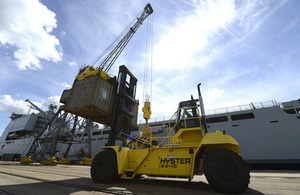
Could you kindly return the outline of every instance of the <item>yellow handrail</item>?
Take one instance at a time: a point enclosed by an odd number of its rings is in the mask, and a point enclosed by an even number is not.
[[[161,125],[157,126],[149,127],[150,131],[150,135],[147,141],[149,140],[150,142],[151,147],[158,147],[152,145],[152,141],[155,140],[160,141],[160,143],[161,143],[167,139],[168,141],[168,143],[163,147],[167,147],[169,148],[172,146],[180,145],[178,144],[172,144],[171,141],[172,137],[171,133],[174,129],[180,122],[180,121],[184,120],[184,128],[187,128],[187,124],[186,121],[188,120],[195,119],[199,119],[200,128],[201,126],[202,128],[201,119],[199,115],[195,117],[186,117],[185,110],[193,108],[195,108],[199,111],[197,112],[200,113],[198,106],[190,106],[192,107],[179,108],[172,116],[169,121],[169,124],[167,125]],[[152,129],[156,129],[154,128],[167,128],[167,136],[165,137],[152,137]],[[171,128],[171,121],[174,120],[174,116],[178,116],[176,115],[182,110],[183,112],[183,118],[179,119]],[[143,143],[140,147],[141,147],[145,144]],[[140,139],[139,137],[138,141]]]

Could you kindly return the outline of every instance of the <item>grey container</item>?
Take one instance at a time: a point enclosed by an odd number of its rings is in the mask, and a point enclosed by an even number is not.
[[[113,100],[115,95],[114,89],[114,85],[110,82],[104,79],[99,75],[94,75],[96,76],[89,77],[82,80],[78,80],[74,81],[72,88],[65,107],[65,111],[86,118],[91,119],[91,120],[105,125],[110,126],[111,122],[111,116]]]

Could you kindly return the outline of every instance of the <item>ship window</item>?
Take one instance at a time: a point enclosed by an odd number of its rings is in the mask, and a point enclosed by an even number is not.
[[[87,136],[87,133],[84,133],[84,136]]]
[[[103,134],[109,134],[109,131],[103,131]]]
[[[96,131],[98,132],[93,132],[93,135],[101,135],[101,131]]]
[[[287,113],[290,114],[295,114],[296,113],[294,109],[287,109],[283,111]]]
[[[232,115],[231,118],[233,121],[238,120],[253,119],[254,118],[254,114],[252,113],[246,113],[244,114]]]
[[[221,116],[219,117],[207,118],[206,121],[208,123],[213,123],[224,122],[228,121],[228,120],[227,116]]]
[[[161,124],[152,124],[154,125],[150,125],[150,127],[161,126],[163,125]]]

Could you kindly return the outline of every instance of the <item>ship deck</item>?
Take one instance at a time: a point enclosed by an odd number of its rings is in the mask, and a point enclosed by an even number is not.
[[[220,194],[209,186],[204,176],[197,176],[190,182],[185,179],[164,178],[150,177],[145,177],[139,180],[130,181],[128,180],[122,180],[109,184],[100,184],[94,183],[90,177],[90,166],[67,165],[45,166],[36,163],[29,165],[22,165],[17,162],[0,161],[0,194],[44,194],[42,195],[52,194],[138,194]],[[243,194],[300,194],[300,171],[251,171],[251,179],[249,187]]]

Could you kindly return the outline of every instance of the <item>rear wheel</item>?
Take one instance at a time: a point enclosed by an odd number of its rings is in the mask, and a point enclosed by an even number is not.
[[[246,190],[250,181],[250,177],[249,170],[247,166],[240,156],[230,150],[226,149],[215,149],[207,154],[204,160],[204,172],[207,179],[210,185],[218,191],[225,193],[240,193]]]
[[[91,176],[94,182],[99,183],[108,183],[118,179],[119,177],[117,167],[117,160],[114,151],[110,150],[99,152],[93,160],[91,167],[90,174],[91,172]]]

